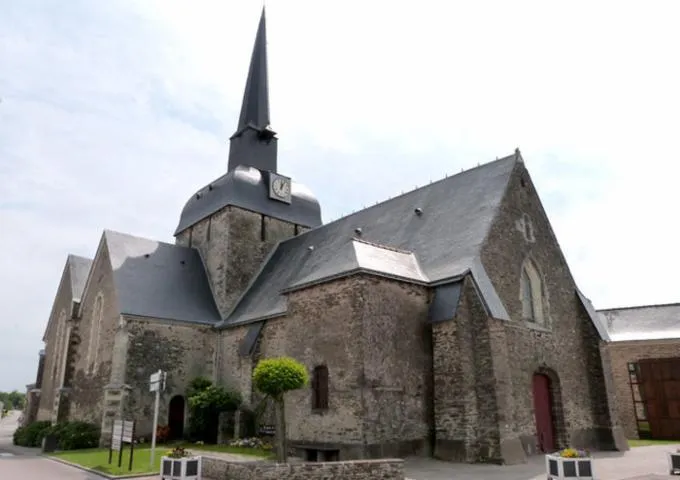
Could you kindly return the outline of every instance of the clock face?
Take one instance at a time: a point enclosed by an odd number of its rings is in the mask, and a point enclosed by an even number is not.
[[[291,188],[290,179],[283,177],[277,177],[273,179],[271,187],[272,192],[277,199],[289,202],[291,193]]]

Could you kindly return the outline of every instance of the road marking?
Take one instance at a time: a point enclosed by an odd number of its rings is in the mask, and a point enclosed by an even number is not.
[[[2,452],[0,453],[0,457],[13,457],[14,455],[15,454]]]

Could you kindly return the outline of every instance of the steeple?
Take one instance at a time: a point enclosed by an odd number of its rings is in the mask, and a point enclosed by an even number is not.
[[[232,171],[239,165],[255,167],[261,170],[276,171],[277,167],[277,140],[275,132],[271,129],[270,123],[267,60],[266,30],[265,9],[263,8],[254,45],[237,129],[230,139],[230,146],[228,170]]]

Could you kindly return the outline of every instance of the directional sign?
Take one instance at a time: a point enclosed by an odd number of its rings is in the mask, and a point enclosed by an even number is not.
[[[167,375],[167,373],[160,370],[150,376],[150,392],[161,391],[165,389],[165,382]]]

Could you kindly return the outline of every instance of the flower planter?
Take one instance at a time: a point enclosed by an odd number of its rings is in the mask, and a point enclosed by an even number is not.
[[[669,471],[670,475],[675,475],[680,473],[680,452],[668,452]]]
[[[201,457],[197,456],[178,458],[163,456],[161,459],[161,480],[201,480]]]
[[[589,457],[564,457],[554,454],[550,454],[546,456],[546,471],[548,476],[547,480],[594,480],[593,463],[593,459]]]

